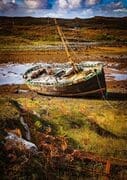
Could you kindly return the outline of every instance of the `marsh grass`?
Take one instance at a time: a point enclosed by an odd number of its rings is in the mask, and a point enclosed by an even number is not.
[[[52,133],[55,135],[67,137],[69,144],[75,148],[82,149],[88,152],[93,152],[102,155],[118,157],[126,157],[126,151],[127,147],[126,145],[127,139],[126,128],[127,130],[126,122],[127,116],[124,109],[125,107],[125,102],[120,103],[117,101],[113,101],[112,104],[114,106],[115,110],[108,106],[105,101],[99,100],[72,99],[70,98],[50,98],[38,97],[32,103],[30,99],[25,100],[24,98],[20,98],[19,101],[24,107],[32,111],[33,110],[38,112],[41,116],[40,120],[39,120],[42,127],[47,123],[46,125],[50,125],[52,129]],[[105,136],[98,134],[98,133],[91,123],[91,118],[94,123],[98,126],[106,131],[109,135]],[[120,104],[120,109],[118,108]],[[27,104],[24,103],[27,101]]]
[[[2,126],[1,120],[2,121],[7,120],[9,117],[10,121],[12,119],[18,119],[19,117],[19,113],[16,108],[12,106],[10,102],[4,98],[1,98],[0,101],[0,122]]]

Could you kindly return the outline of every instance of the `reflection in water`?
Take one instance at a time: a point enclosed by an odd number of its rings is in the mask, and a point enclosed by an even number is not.
[[[25,71],[33,66],[41,64],[39,63],[28,63],[26,64],[1,64],[0,67],[0,85],[13,84],[23,84],[24,82],[24,80],[22,76],[25,72]],[[125,71],[121,72],[120,70],[116,69],[115,68],[115,62],[114,64],[114,69],[110,67],[108,67],[108,71],[106,70],[105,69],[106,80],[109,81],[112,79],[117,80],[115,81],[127,80],[127,72]],[[96,63],[98,63],[93,61],[91,62],[87,62],[91,64]],[[47,63],[43,63],[43,65],[47,65]]]

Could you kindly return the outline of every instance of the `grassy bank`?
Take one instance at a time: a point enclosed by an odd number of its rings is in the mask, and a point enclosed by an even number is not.
[[[0,96],[0,140],[1,152],[0,165],[1,169],[0,174],[3,179],[7,178],[9,173],[9,178],[29,178],[39,178],[40,176],[44,178],[70,178],[74,177],[83,179],[88,177],[91,178],[99,178],[109,177],[126,178],[126,173],[127,145],[127,122],[126,124],[127,115],[126,111],[127,105],[127,101],[114,101],[112,100],[108,101],[93,99],[84,99],[49,97],[41,96],[31,92],[23,93],[24,92],[18,93],[16,91],[8,92],[3,92]],[[31,141],[33,143],[38,147],[38,152],[34,154],[24,150],[20,144],[15,146],[11,143],[7,144],[5,138],[7,135],[7,131],[12,132],[18,130],[22,138],[26,139],[26,131],[21,123],[20,117],[22,116],[30,129]],[[105,167],[108,167],[107,162],[111,163],[110,175],[106,173]]]
[[[127,115],[125,111],[126,107],[126,101],[111,101],[109,106],[105,101],[99,100],[74,99],[66,98],[54,98],[39,96],[32,97],[34,98],[28,97],[30,98],[20,96],[16,99],[28,113],[30,112],[34,114],[32,121],[33,125],[29,128],[34,127],[36,131],[40,131],[47,126],[51,126],[51,134],[55,136],[62,136],[66,137],[70,146],[77,149],[81,149],[87,152],[91,152],[96,153],[100,155],[113,157],[111,156],[122,158],[126,158],[127,154],[126,153],[126,146],[127,136],[126,129],[127,129],[126,125],[126,121]],[[6,98],[4,100],[0,99],[0,115],[2,124],[4,120],[9,122],[9,119],[17,118],[14,113],[18,114],[14,107],[10,104]]]
[[[98,100],[88,100],[78,99],[54,98],[42,98],[40,97],[33,100],[22,98],[19,99],[19,102],[29,110],[31,111],[35,111],[40,115],[42,119],[38,120],[38,123],[34,123],[39,126],[43,126],[43,118],[52,128],[52,132],[56,135],[63,136],[67,137],[71,145],[75,148],[80,148],[88,152],[93,152],[102,155],[112,156],[119,157],[126,157],[125,150],[126,152],[126,143],[127,137],[126,128],[127,130],[126,121],[127,115],[125,111],[124,113],[123,107],[125,108],[127,102],[111,102],[113,109],[104,101]],[[101,108],[101,112],[99,111]]]

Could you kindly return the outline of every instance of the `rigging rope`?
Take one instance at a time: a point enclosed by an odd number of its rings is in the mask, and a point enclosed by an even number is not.
[[[56,19],[54,19],[56,27],[57,27],[58,32],[60,36],[64,46],[68,57],[71,61],[72,62],[75,69],[76,71],[77,69],[77,68],[75,64],[70,56],[70,54],[68,50],[68,46],[70,48],[77,59],[79,59],[79,58],[75,52],[72,48],[73,47],[69,46],[69,43],[63,32],[62,30],[61,32],[61,30],[57,23]],[[95,71],[97,79],[98,85],[102,95],[103,101],[104,99],[108,106],[109,106],[113,109],[115,109],[109,101],[108,102],[103,92],[104,91],[100,89],[102,89],[101,85],[97,72]]]
[[[102,95],[103,100],[107,103],[107,105],[111,107],[111,108],[115,110],[115,109],[112,105],[106,98],[106,97],[101,89],[102,89],[101,85],[97,72],[95,71],[97,79],[98,85]]]
[[[68,41],[63,32],[62,30],[62,34],[64,38],[66,43],[71,50],[74,55],[78,60],[83,60],[81,59],[80,59],[76,53],[71,46],[70,46]]]
[[[68,49],[68,47],[66,43],[66,41],[64,37],[65,37],[63,33],[58,24],[56,19],[54,19],[56,27],[60,36],[62,42],[64,47],[69,61],[71,62],[71,66],[72,66],[75,73],[76,73],[78,72],[78,68],[72,59],[70,53]]]

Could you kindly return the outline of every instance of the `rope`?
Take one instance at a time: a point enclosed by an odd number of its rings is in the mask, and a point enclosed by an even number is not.
[[[57,21],[58,20],[54,19],[57,30],[59,34],[64,47],[69,61],[71,62],[71,66],[72,66],[75,73],[79,72],[79,70],[77,66],[74,62],[72,58],[71,57],[69,50],[69,45],[67,40],[63,32],[58,25]],[[76,53],[75,55],[73,49],[72,51],[76,58]],[[78,56],[77,58],[79,59]]]
[[[112,105],[106,98],[106,97],[103,92],[104,91],[100,90],[101,92],[103,100],[107,103],[107,105],[113,109],[115,109]],[[96,75],[99,88],[100,89],[102,88],[101,85],[97,72],[95,70]]]
[[[82,60],[82,59],[78,57],[78,56],[71,46],[70,46],[68,41],[63,32],[62,30],[62,34],[68,47],[70,48],[72,52],[78,60]]]
[[[95,71],[97,79],[98,85],[102,95],[103,100],[105,100],[105,101],[108,105],[109,106],[113,109],[114,109],[114,108],[110,102],[109,104],[109,100],[108,102],[102,90],[100,89],[102,89],[101,85],[97,72]],[[72,50],[72,51],[76,58],[79,59],[79,58],[73,49],[69,44],[67,39],[64,34],[62,30],[61,32],[58,28],[58,32],[59,30],[60,32],[61,37],[62,36],[64,42],[65,40],[66,45],[68,46],[67,48],[67,51],[69,54],[68,49],[68,47]],[[55,25],[58,26],[56,19],[54,19],[55,21]],[[71,61],[73,62],[72,58]],[[70,57],[70,54],[69,55]]]

